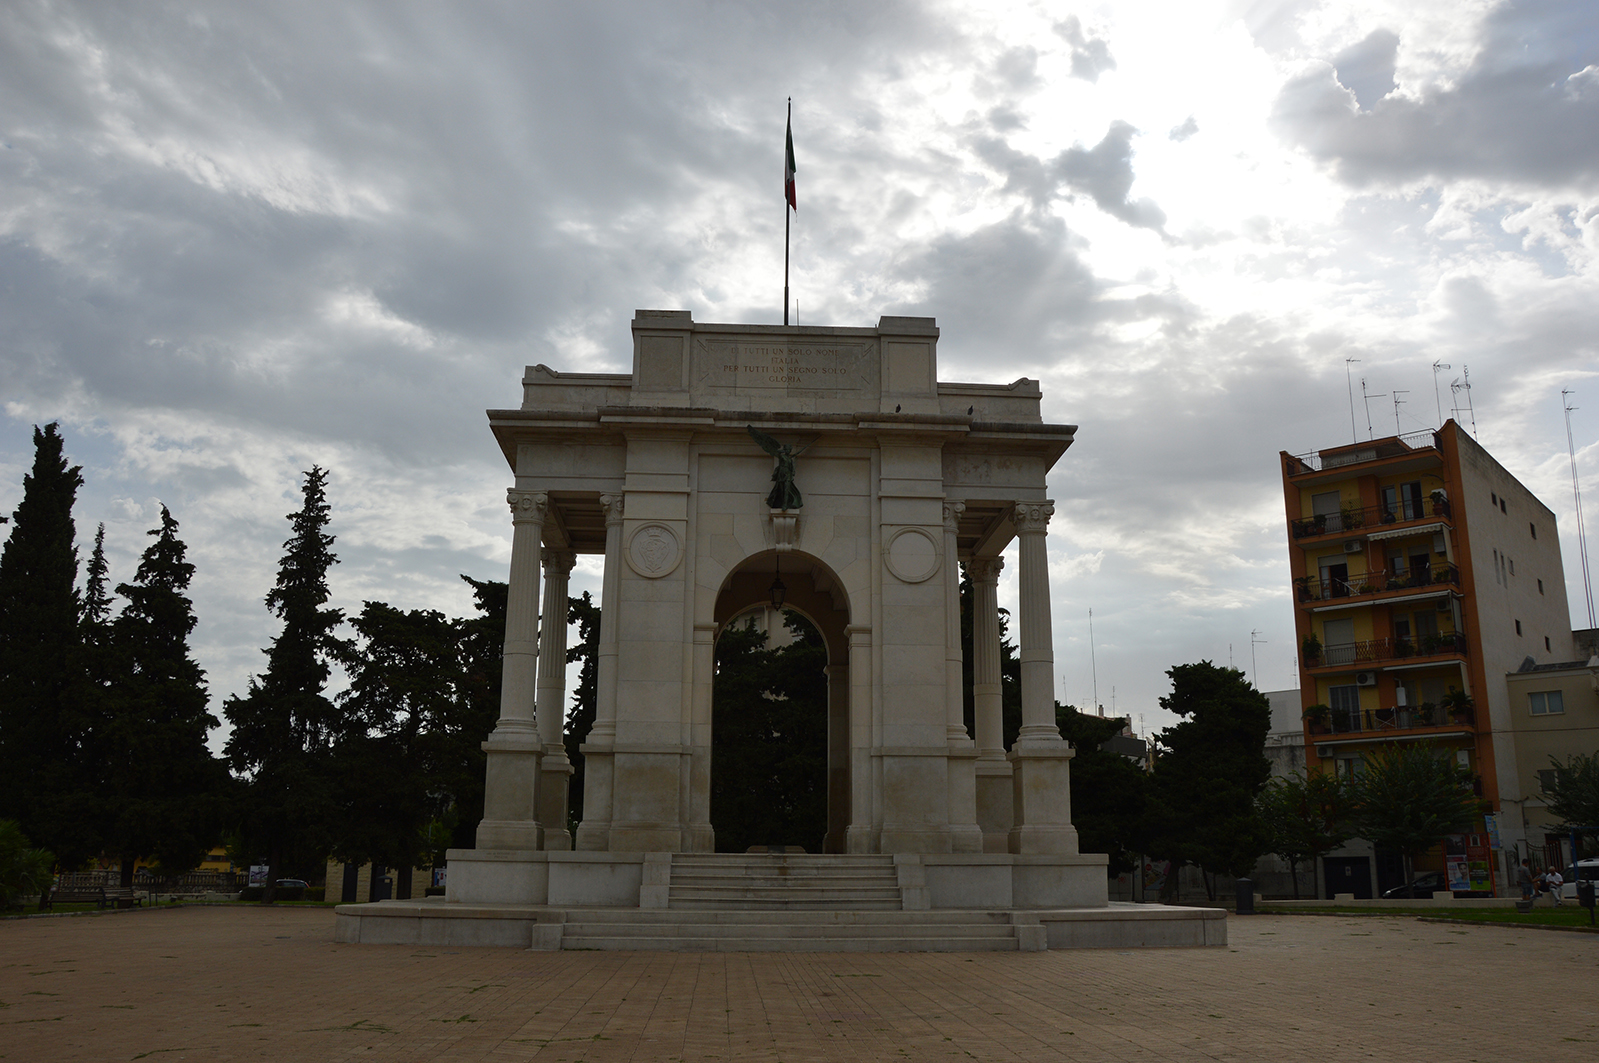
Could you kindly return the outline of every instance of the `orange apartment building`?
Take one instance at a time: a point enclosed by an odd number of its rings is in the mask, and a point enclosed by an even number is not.
[[[1575,654],[1554,514],[1451,419],[1439,431],[1348,444],[1301,456],[1281,455],[1305,721],[1307,769],[1356,773],[1362,753],[1383,742],[1428,741],[1444,745],[1471,773],[1487,814],[1468,835],[1452,838],[1430,866],[1457,873],[1472,889],[1505,893],[1510,855],[1529,851],[1521,802],[1538,781],[1522,778],[1514,741],[1524,706],[1514,705],[1506,674],[1570,660]],[[1327,891],[1369,896],[1403,882],[1399,857],[1369,850],[1328,857],[1324,874]],[[1455,690],[1471,696],[1470,709],[1452,711],[1446,706]]]

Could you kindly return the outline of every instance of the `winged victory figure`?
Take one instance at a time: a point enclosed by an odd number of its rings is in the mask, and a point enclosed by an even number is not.
[[[794,482],[795,472],[795,458],[809,446],[797,449],[790,445],[784,444],[751,426],[746,426],[749,434],[761,448],[776,459],[776,465],[772,474],[773,487],[766,500],[770,508],[784,510],[799,509],[802,505],[802,497]]]

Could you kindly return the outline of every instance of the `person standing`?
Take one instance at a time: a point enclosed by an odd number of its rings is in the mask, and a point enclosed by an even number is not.
[[[1531,900],[1533,896],[1533,881],[1528,859],[1523,859],[1516,870],[1516,882],[1520,889],[1523,900]]]

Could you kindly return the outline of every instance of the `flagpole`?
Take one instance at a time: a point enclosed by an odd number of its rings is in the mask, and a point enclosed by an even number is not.
[[[785,262],[783,304],[783,323],[785,327],[789,324],[789,254],[791,215],[790,208],[785,187],[784,207],[785,215]],[[788,97],[787,136],[791,138],[791,126],[792,100]],[[787,164],[788,143],[792,141],[785,139],[785,169]]]

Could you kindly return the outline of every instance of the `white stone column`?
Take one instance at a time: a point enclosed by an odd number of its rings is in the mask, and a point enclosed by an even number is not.
[[[563,739],[569,579],[577,555],[570,550],[545,550],[543,556],[545,588],[541,617],[537,687],[537,714],[543,750],[538,807],[544,837],[542,848],[552,850],[571,850],[572,839],[567,827],[571,766]]]
[[[952,743],[970,741],[964,722],[964,664],[961,640],[958,549],[957,544],[958,522],[966,507],[963,502],[944,502],[943,507],[944,547],[943,577],[945,590],[945,618],[946,640],[945,662],[946,724],[947,740]]]
[[[1019,740],[1061,739],[1054,717],[1053,643],[1048,565],[1046,543],[1047,527],[1054,511],[1053,503],[1017,503],[1012,520],[1018,534],[1020,627],[1019,650],[1022,705],[1022,723]]]
[[[836,663],[825,668],[828,681],[827,829],[823,845],[823,853],[842,853],[846,851],[846,839],[850,821],[850,799],[851,779],[849,722],[850,676],[848,663]]]
[[[1047,554],[1045,539],[1054,508],[1050,502],[1017,502],[1011,519],[1018,535],[1022,725],[1009,757],[1013,768],[1012,789],[1014,823],[1009,836],[1009,850],[1016,854],[1077,853],[1077,834],[1070,821],[1069,761],[1074,751],[1062,740],[1054,718],[1052,628]]]
[[[511,489],[506,493],[513,520],[512,560],[509,577],[500,715],[495,728],[482,747],[487,755],[484,816],[477,829],[476,842],[478,849],[535,850],[541,841],[537,813],[537,792],[542,747],[536,718],[537,620],[542,529],[547,505],[546,492]]]
[[[844,846],[849,853],[872,853],[878,851],[879,838],[876,826],[881,795],[873,785],[874,779],[873,686],[872,668],[873,632],[869,626],[851,625],[844,630],[849,642],[848,680],[849,684],[849,729],[851,785],[850,821]]]
[[[596,719],[581,749],[585,757],[583,817],[577,831],[576,848],[588,851],[606,851],[609,847],[609,832],[612,813],[614,769],[613,752],[616,728],[618,635],[619,613],[624,495],[603,493],[599,498],[606,525],[606,550],[602,582],[600,635],[597,656],[596,697]]]
[[[971,558],[965,566],[973,588],[973,663],[974,727],[978,758],[976,765],[977,817],[984,836],[984,852],[1008,853],[1009,832],[1013,824],[1012,769],[1004,747],[1001,648],[997,585],[1005,561],[1000,557]]]
[[[964,723],[964,663],[961,636],[958,548],[957,532],[960,518],[966,507],[961,501],[946,501],[943,505],[944,551],[943,575],[945,595],[946,660],[945,664],[946,730],[948,757],[946,764],[947,796],[952,852],[982,852],[984,845],[983,836],[978,823],[975,772],[976,749]]]

